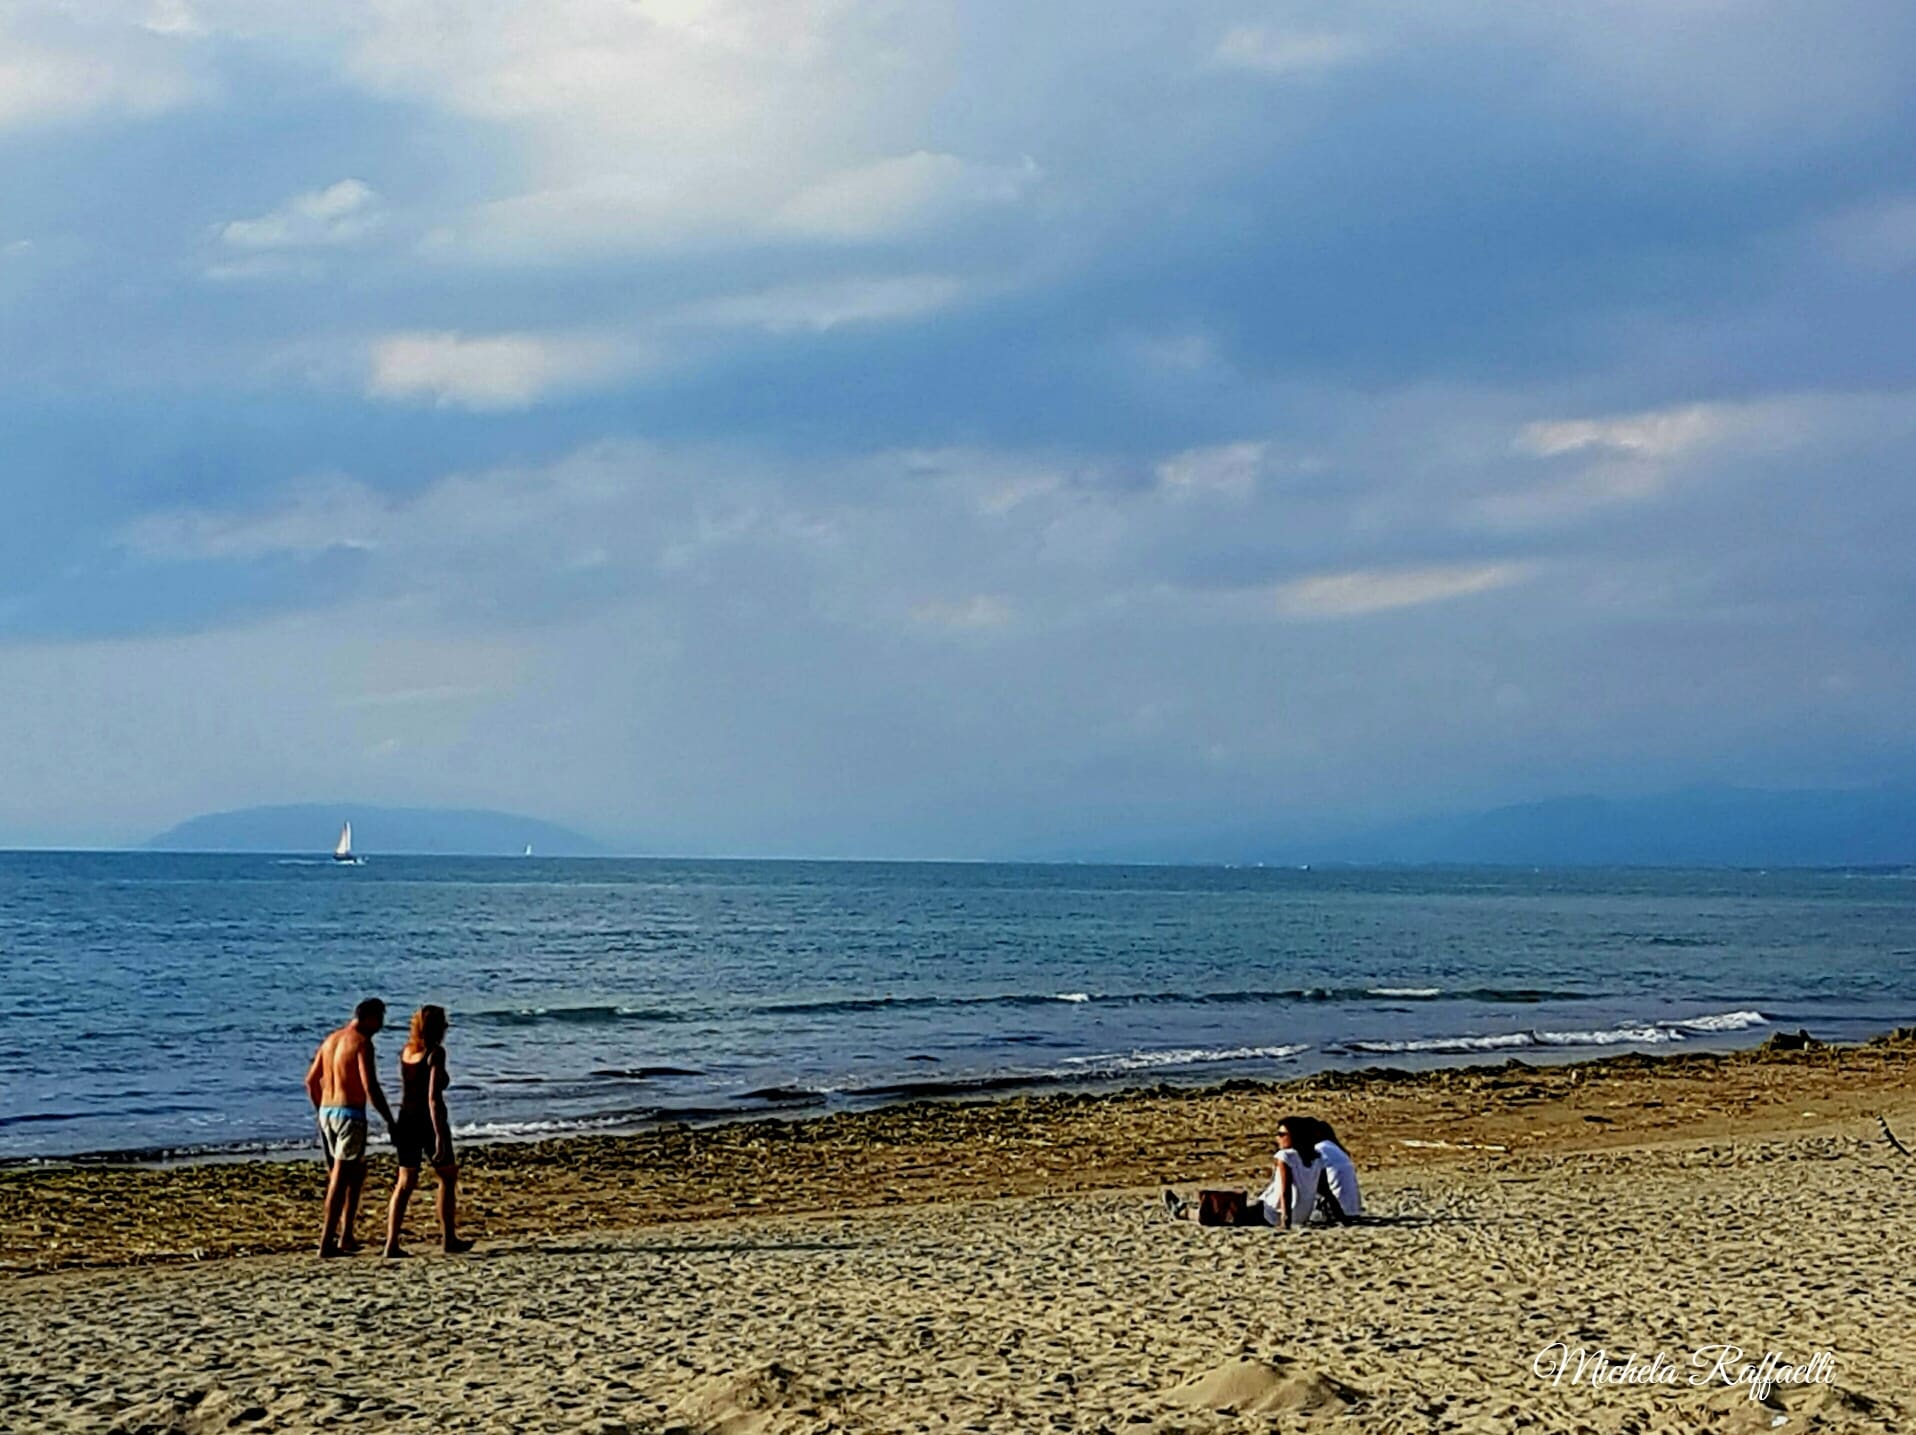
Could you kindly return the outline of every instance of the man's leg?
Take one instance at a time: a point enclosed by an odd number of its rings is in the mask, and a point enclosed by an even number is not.
[[[356,1225],[361,1194],[367,1169],[366,1160],[339,1163],[344,1172],[346,1187],[338,1244],[341,1254],[352,1254],[363,1248],[356,1235]]]
[[[324,1209],[324,1224],[319,1253],[322,1258],[339,1255],[338,1233],[346,1206],[347,1186],[344,1169],[348,1163],[335,1161],[330,1167]]]

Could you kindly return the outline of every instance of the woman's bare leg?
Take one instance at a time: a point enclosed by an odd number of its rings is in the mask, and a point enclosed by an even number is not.
[[[456,1254],[471,1249],[472,1242],[458,1238],[456,1226],[457,1165],[436,1168],[439,1181],[436,1199],[437,1212],[442,1235],[443,1250]]]
[[[404,1219],[410,1196],[418,1181],[419,1175],[417,1168],[401,1166],[399,1170],[389,1206],[389,1218],[384,1253],[389,1257],[396,1257],[404,1254],[399,1244]]]

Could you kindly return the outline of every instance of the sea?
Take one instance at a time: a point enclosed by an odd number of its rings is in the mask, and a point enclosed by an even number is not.
[[[0,1163],[74,1159],[201,1160],[312,1149],[303,1076],[316,1043],[364,996],[381,996],[392,1011],[379,1053],[390,1089],[408,1014],[422,1002],[448,1007],[453,1129],[471,1141],[863,1108],[912,1099],[1298,1076],[1306,1072],[1724,1048],[1800,1027],[1823,1039],[1858,1039],[1916,1021],[1916,872],[1425,869],[1375,870],[849,862],[373,857],[360,867],[291,856],[0,852]]]

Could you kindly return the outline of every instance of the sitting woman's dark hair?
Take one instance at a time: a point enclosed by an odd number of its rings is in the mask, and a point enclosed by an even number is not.
[[[1318,1128],[1322,1125],[1313,1118],[1305,1116],[1287,1116],[1280,1121],[1277,1128],[1278,1136],[1290,1136],[1292,1148],[1308,1166],[1317,1160]]]
[[[1327,1142],[1337,1145],[1341,1148],[1343,1144],[1336,1134],[1330,1123],[1319,1118],[1310,1118],[1315,1129],[1314,1141],[1319,1144]]]

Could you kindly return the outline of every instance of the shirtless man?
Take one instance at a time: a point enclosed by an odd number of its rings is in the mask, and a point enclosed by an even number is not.
[[[352,1021],[329,1035],[319,1046],[305,1079],[308,1096],[316,1109],[321,1143],[330,1166],[320,1257],[331,1257],[355,1252],[361,1247],[354,1235],[359,1199],[366,1171],[368,1101],[391,1128],[394,1118],[377,1079],[372,1037],[383,1028],[385,1005],[378,998],[370,998],[357,1004]]]

